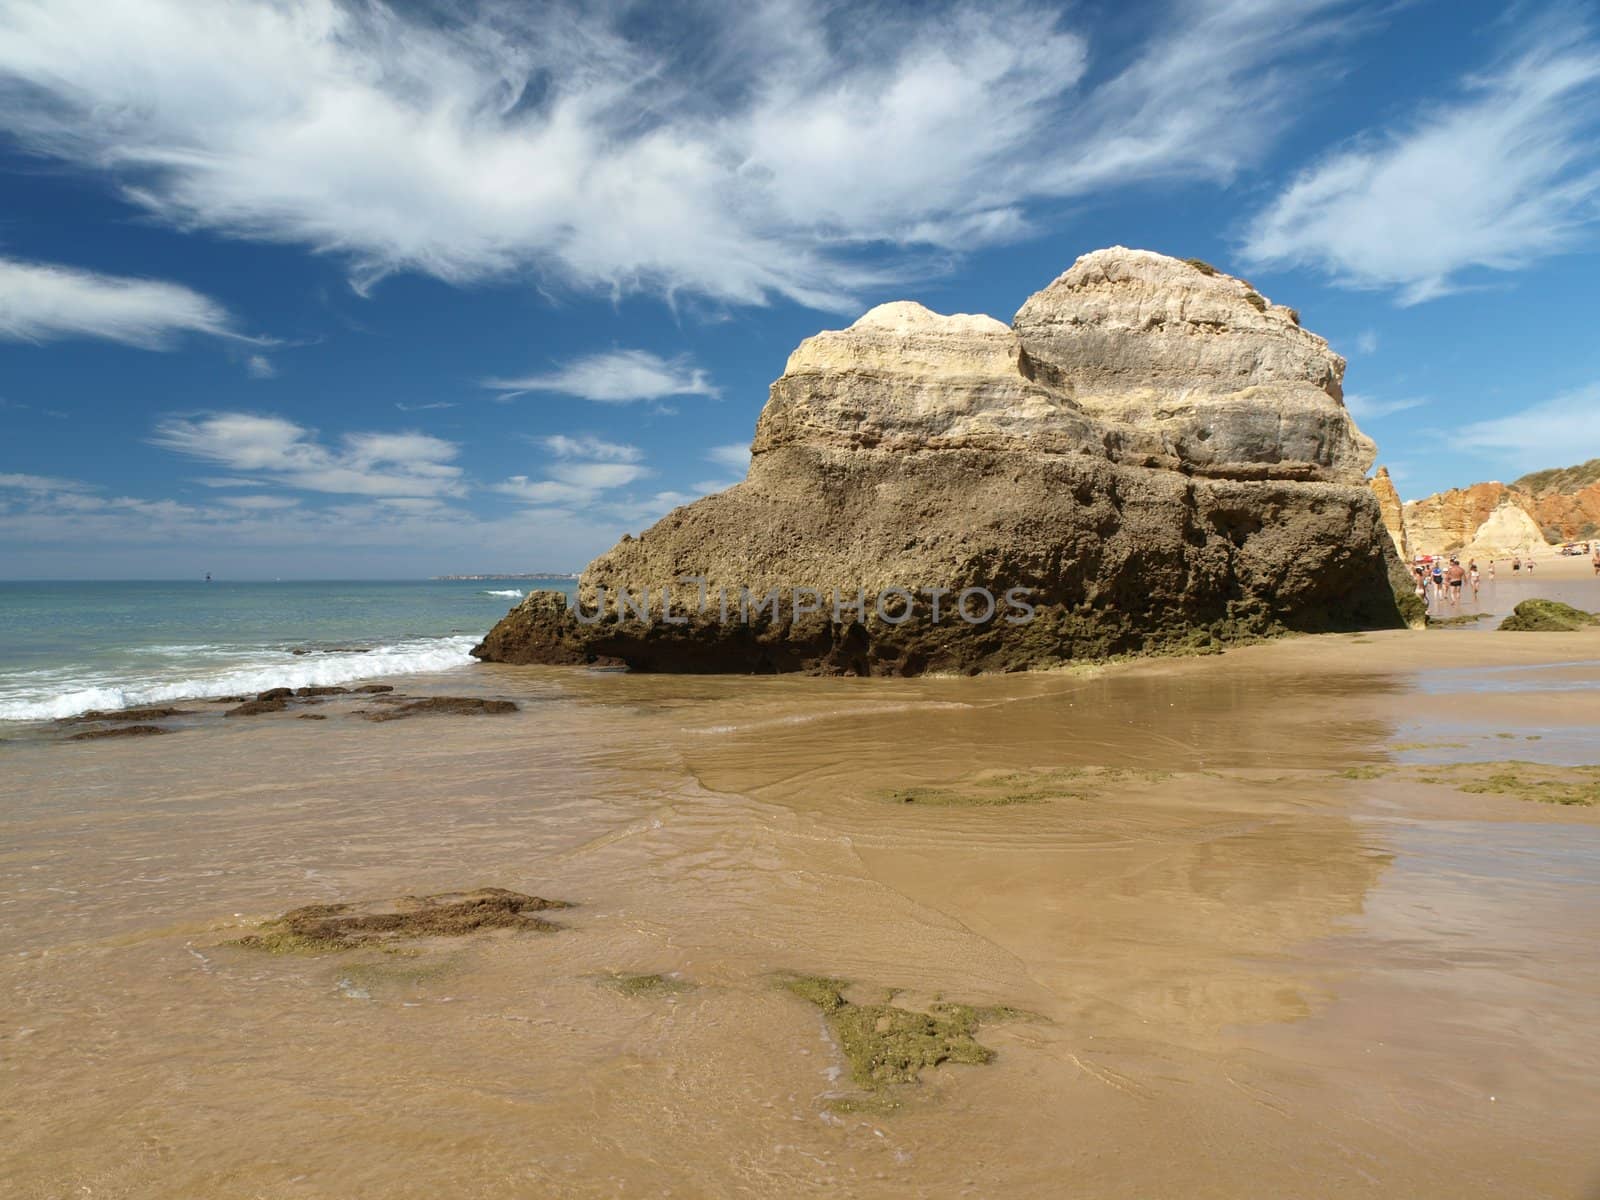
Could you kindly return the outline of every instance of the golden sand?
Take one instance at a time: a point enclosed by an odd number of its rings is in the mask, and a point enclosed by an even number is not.
[[[1528,635],[1433,631],[1297,639],[1206,658],[1007,678],[894,680],[674,678],[492,666],[407,688],[517,700],[517,714],[371,724],[327,704],[318,723],[283,714],[200,724],[160,738],[6,746],[0,788],[0,968],[9,1002],[0,1021],[0,1177],[17,1197],[1183,1196],[1582,1197],[1600,1186],[1600,809],[1462,788],[1473,767],[1427,775],[1426,763],[1483,763],[1483,778],[1600,763],[1600,633]],[[484,888],[566,899],[553,933],[506,930],[321,954],[269,954],[230,944],[284,909]],[[905,1069],[917,1082],[863,1087],[827,1011],[783,984],[797,976],[846,981],[850,1003],[908,1012],[1021,1011],[1027,1018],[960,1023],[957,1060]]]

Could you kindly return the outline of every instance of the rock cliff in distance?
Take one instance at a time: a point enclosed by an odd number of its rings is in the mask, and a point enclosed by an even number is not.
[[[1443,492],[1404,504],[1404,528],[1414,554],[1473,552],[1498,556],[1537,551],[1554,544],[1600,539],[1600,458],[1575,467],[1537,472],[1511,483],[1487,482]],[[1508,505],[1517,512],[1504,511]]]
[[[942,316],[910,301],[879,305],[845,330],[821,332],[794,350],[758,421],[746,481],[672,512],[638,538],[626,537],[584,571],[576,612],[556,593],[534,593],[499,623],[474,653],[493,662],[578,662],[612,658],[640,670],[900,674],[1028,669],[1130,652],[1212,648],[1231,640],[1288,631],[1399,626],[1393,580],[1398,556],[1366,476],[1376,452],[1342,404],[1343,361],[1291,311],[1207,264],[1117,247],[1089,254],[1025,303],[1010,326],[985,316]]]

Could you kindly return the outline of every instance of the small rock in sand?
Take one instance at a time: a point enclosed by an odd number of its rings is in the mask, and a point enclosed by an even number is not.
[[[262,925],[259,932],[237,940],[237,945],[281,953],[343,950],[362,945],[382,944],[395,939],[435,936],[459,936],[491,929],[549,931],[559,928],[534,913],[570,907],[567,902],[528,895],[500,888],[481,889],[420,897],[410,896],[369,904],[317,904],[294,909]]]
[[[225,712],[223,717],[236,717],[251,716],[281,711],[287,707],[286,701],[280,697],[260,699],[247,702]]]
[[[74,741],[126,737],[138,737],[164,734],[171,731],[152,725],[121,725],[108,728],[87,730],[70,735],[69,739]]]
[[[518,711],[518,705],[512,701],[462,697],[431,697],[403,703],[385,711],[366,713],[367,720],[384,721],[429,714],[482,715],[504,714]]]
[[[190,715],[192,711],[168,706],[148,706],[121,710],[92,710],[74,717],[63,719],[70,723],[101,722],[129,722],[144,721],[179,716]]]

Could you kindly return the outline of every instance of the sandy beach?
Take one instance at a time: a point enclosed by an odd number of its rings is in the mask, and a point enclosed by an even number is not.
[[[1600,809],[1461,787],[1493,778],[1589,780],[1569,769],[1600,761],[1600,633],[1517,635],[1451,629],[1294,638],[1204,657],[975,679],[689,678],[497,665],[408,683],[407,691],[515,699],[519,713],[369,724],[336,697],[313,723],[284,712],[238,722],[197,719],[172,737],[74,744],[23,738],[5,747],[3,1102],[1,1168],[15,1196],[1095,1196],[1588,1196],[1600,1182],[1591,1118],[1599,1092]],[[285,908],[493,886],[569,901],[554,933],[504,933],[323,954],[269,954],[229,944]],[[944,1000],[1016,1010],[978,1029],[992,1062],[922,1069],[919,1082],[874,1091],[856,1085],[825,1013],[781,984],[792,974],[842,979],[851,1002],[924,1010]]]

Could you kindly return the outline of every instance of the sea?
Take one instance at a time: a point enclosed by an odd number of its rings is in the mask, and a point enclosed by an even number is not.
[[[471,666],[470,648],[530,590],[550,589],[572,594],[577,582],[566,577],[507,580],[208,582],[0,582],[0,721],[33,721],[184,699],[250,694],[271,688],[337,684],[421,672],[435,673]]]

